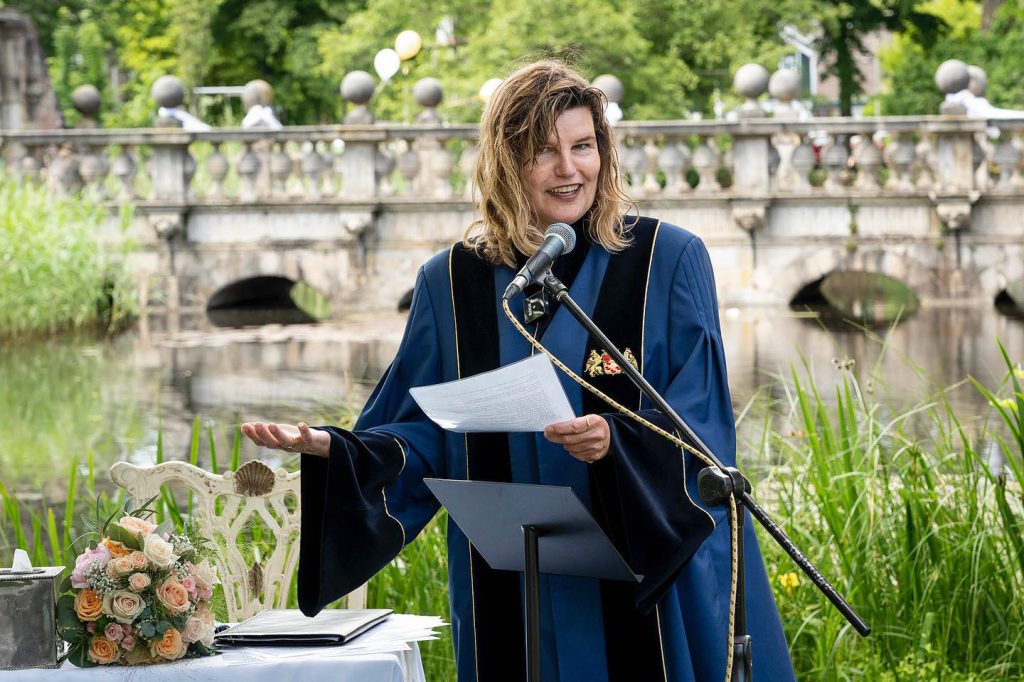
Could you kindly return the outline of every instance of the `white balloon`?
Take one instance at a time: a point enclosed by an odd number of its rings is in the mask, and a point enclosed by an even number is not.
[[[398,72],[401,63],[401,59],[396,51],[390,48],[383,48],[375,55],[374,62],[374,69],[382,81],[387,81]]]
[[[486,103],[502,83],[502,79],[493,78],[486,81],[481,87],[478,94],[481,99]]]

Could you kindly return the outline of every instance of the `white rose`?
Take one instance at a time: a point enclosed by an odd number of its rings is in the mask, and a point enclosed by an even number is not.
[[[121,623],[130,624],[146,608],[142,596],[129,591],[119,590],[115,592],[106,594],[103,601],[103,611]]]
[[[145,536],[143,552],[146,558],[153,564],[161,568],[165,568],[169,567],[175,563],[179,557],[174,554],[172,545],[155,533]]]
[[[197,580],[206,586],[211,588],[219,582],[215,569],[209,561],[205,559],[195,567],[194,575]]]

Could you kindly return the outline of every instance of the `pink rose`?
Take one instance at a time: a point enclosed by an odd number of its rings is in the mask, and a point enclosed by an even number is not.
[[[130,650],[134,648],[136,643],[134,636],[128,635],[123,638],[120,643],[121,647],[126,651]]]
[[[89,587],[85,579],[85,572],[91,567],[94,562],[99,562],[101,566],[105,567],[110,560],[111,556],[109,549],[103,545],[99,545],[94,549],[87,549],[76,558],[76,565],[74,570],[71,575],[72,587],[79,589]]]
[[[212,597],[213,588],[205,587],[197,591],[197,599],[201,601],[209,601]]]
[[[117,522],[118,526],[128,531],[133,535],[141,535],[144,537],[153,532],[157,526],[149,521],[135,516],[125,515]]]
[[[128,579],[128,585],[130,590],[136,593],[139,593],[145,590],[151,583],[151,579],[149,575],[144,573],[132,573]]]
[[[178,614],[186,612],[190,608],[189,595],[182,583],[173,578],[169,578],[163,582],[157,587],[156,594],[159,601],[167,610],[174,614]]]
[[[202,619],[192,615],[187,621],[182,631],[182,639],[187,643],[191,643],[199,641],[204,637],[206,627]]]
[[[86,625],[87,632],[94,635],[96,626],[95,622],[88,622]]]
[[[196,595],[197,587],[195,578],[192,576],[188,576],[181,580],[182,586],[186,589],[189,594],[190,599],[195,599]]]
[[[122,626],[117,623],[109,623],[104,630],[104,636],[111,641],[119,642],[123,639],[124,635],[122,628]]]

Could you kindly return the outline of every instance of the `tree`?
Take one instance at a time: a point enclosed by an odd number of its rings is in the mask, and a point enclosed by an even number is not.
[[[882,29],[897,33],[909,30],[914,31],[921,45],[930,48],[946,25],[939,16],[918,10],[918,0],[815,0],[813,4],[817,7],[820,35],[817,44],[819,53],[826,66],[826,74],[837,76],[840,86],[840,110],[844,116],[852,115],[852,99],[862,92],[863,78],[855,62],[855,54],[869,54],[863,41],[867,34]]]

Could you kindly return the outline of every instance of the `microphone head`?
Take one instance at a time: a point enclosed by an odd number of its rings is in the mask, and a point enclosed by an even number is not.
[[[568,225],[564,223],[552,223],[546,230],[544,236],[547,237],[553,235],[559,236],[566,245],[562,253],[566,254],[572,251],[575,247],[576,237],[574,230]]]

